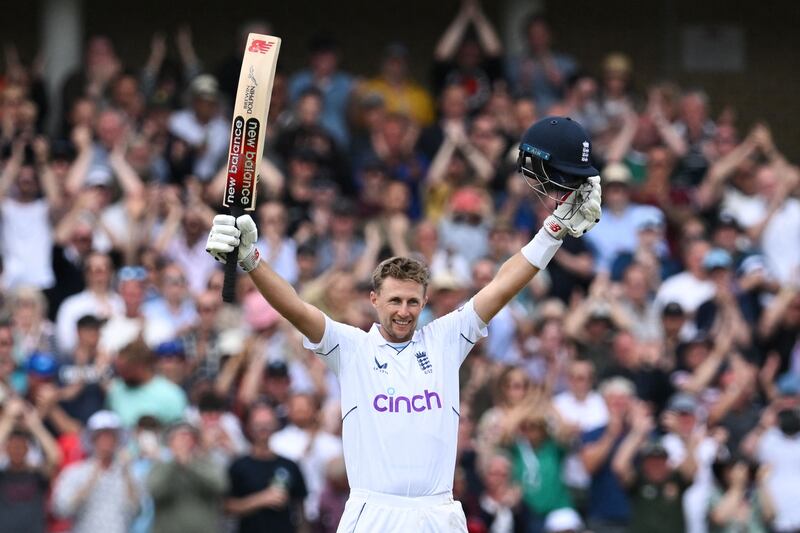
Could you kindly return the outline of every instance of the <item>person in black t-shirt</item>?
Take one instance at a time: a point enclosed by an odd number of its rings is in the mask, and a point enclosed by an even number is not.
[[[45,506],[51,476],[61,460],[61,454],[55,441],[45,428],[34,407],[17,397],[11,397],[4,402],[0,422],[0,455],[6,456],[7,464],[0,469],[0,533],[25,531],[32,533],[44,533],[46,515]],[[44,463],[36,468],[30,464],[27,459],[29,448],[35,442],[43,453]]]
[[[252,445],[250,454],[235,460],[229,468],[230,493],[225,505],[228,512],[239,517],[239,533],[258,533],[266,531],[273,533],[294,533],[301,527],[303,519],[302,503],[307,494],[305,482],[297,464],[290,460],[274,454],[269,447],[269,439],[277,428],[278,421],[272,408],[265,403],[258,403],[252,407],[248,415],[247,428]]]

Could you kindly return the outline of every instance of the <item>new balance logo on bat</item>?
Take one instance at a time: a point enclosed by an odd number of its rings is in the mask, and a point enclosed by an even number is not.
[[[248,52],[252,52],[256,53],[265,54],[272,48],[273,44],[272,42],[268,42],[263,40],[257,39],[258,40],[253,40],[249,48],[248,47]]]

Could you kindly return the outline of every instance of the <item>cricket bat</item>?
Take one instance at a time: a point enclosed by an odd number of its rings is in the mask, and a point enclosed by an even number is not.
[[[238,217],[255,209],[257,186],[266,130],[266,124],[281,40],[277,37],[250,32],[244,54],[233,112],[227,168],[227,176],[222,205],[228,208],[231,215]],[[222,295],[224,301],[229,303],[234,301],[238,258],[238,246],[227,257]]]

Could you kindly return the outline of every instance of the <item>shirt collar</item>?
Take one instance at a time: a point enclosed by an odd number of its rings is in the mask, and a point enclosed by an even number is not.
[[[390,345],[390,342],[384,338],[380,331],[381,326],[377,323],[373,323],[373,324],[368,333],[376,344],[380,346]],[[418,342],[420,332],[419,328],[413,332],[412,338],[409,342],[411,343]]]

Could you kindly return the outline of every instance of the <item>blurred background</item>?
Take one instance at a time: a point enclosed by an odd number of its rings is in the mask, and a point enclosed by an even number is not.
[[[0,532],[334,532],[349,493],[341,439],[343,424],[338,381],[322,359],[302,347],[300,336],[240,274],[235,306],[221,302],[222,270],[205,251],[206,236],[224,188],[231,111],[247,32],[271,33],[283,39],[273,94],[256,213],[262,257],[304,297],[335,320],[368,330],[377,318],[368,300],[374,266],[391,255],[414,255],[430,265],[429,303],[420,317],[421,326],[458,308],[492,279],[499,267],[534,235],[554,204],[537,198],[516,171],[519,138],[534,121],[549,115],[568,115],[587,128],[603,187],[603,219],[585,238],[567,238],[552,262],[494,320],[461,368],[459,435],[453,493],[464,507],[470,533],[617,532],[800,532],[800,131],[793,54],[800,46],[797,2],[579,1],[297,2],[285,5],[138,1],[124,6],[90,0],[43,0],[3,5],[0,37]]]

